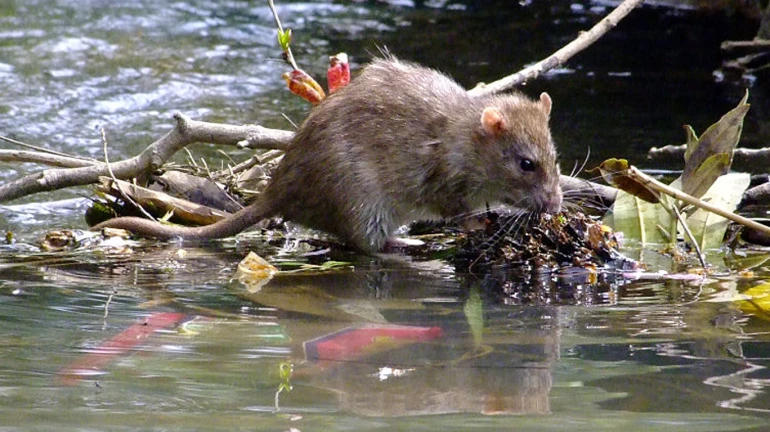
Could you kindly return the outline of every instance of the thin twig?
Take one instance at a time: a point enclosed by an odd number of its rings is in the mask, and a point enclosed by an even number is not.
[[[22,147],[37,151],[38,152],[45,153],[58,156],[65,158],[80,159],[85,161],[89,161],[96,162],[95,159],[74,155],[69,155],[65,153],[22,142],[11,138],[0,135],[0,140]]]
[[[132,205],[140,211],[143,215],[151,220],[155,221],[157,220],[140,205],[133,200],[120,186],[118,180],[115,175],[109,162],[108,153],[106,131],[104,127],[100,127],[100,129],[103,146],[104,163],[111,178],[113,183],[124,200]]]
[[[603,19],[588,31],[582,33],[574,40],[545,59],[515,74],[506,77],[492,83],[480,85],[468,92],[473,96],[479,96],[499,93],[511,89],[517,85],[536,78],[545,72],[554,68],[564,63],[576,54],[588,47],[614,27],[635,8],[642,4],[645,0],[625,0]]]
[[[276,24],[280,33],[285,33],[282,26],[276,9],[273,0],[268,0],[268,5],[274,18]],[[299,70],[291,50],[287,45],[285,52],[284,50],[285,59],[292,67],[295,70]]]
[[[675,198],[686,203],[713,213],[737,223],[770,235],[770,227],[761,224],[755,221],[717,207],[674,188],[664,184],[645,174],[640,171],[635,167],[631,166],[627,171],[628,176],[645,185],[651,185],[652,188]]]
[[[48,166],[52,166],[66,168],[75,168],[91,166],[102,163],[92,159],[85,159],[77,157],[65,156],[38,151],[16,150],[10,150],[0,149],[0,161],[11,162],[27,162],[40,164]]]
[[[681,224],[685,234],[690,239],[690,243],[695,249],[700,262],[703,268],[707,267],[704,254],[702,252],[700,246],[694,236],[688,225],[685,221],[676,205],[672,205],[672,209],[678,222]],[[675,236],[675,233],[671,233],[672,236]]]
[[[721,49],[727,51],[743,48],[767,50],[770,49],[770,40],[754,39],[756,40],[748,40],[736,41],[730,40],[722,42],[720,46]]]

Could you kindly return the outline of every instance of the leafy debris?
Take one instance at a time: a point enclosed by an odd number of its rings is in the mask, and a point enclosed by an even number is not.
[[[586,267],[609,266],[619,268],[635,268],[636,263],[617,252],[619,237],[609,227],[580,212],[569,213],[563,212],[556,215],[543,214],[529,220],[516,223],[517,216],[502,216],[492,221],[485,230],[472,232],[459,241],[458,251],[455,257],[455,263],[459,268],[471,271],[489,265],[523,266],[537,270],[546,270],[564,267]],[[521,227],[521,223],[527,223],[527,227]]]

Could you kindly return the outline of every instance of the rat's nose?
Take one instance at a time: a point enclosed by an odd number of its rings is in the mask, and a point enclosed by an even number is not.
[[[557,186],[551,189],[551,190],[540,195],[540,200],[536,204],[537,210],[544,213],[554,214],[558,213],[561,209],[561,207],[563,196],[561,188],[557,184]]]

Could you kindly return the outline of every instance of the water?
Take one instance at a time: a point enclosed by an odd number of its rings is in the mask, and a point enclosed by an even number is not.
[[[307,245],[246,236],[205,245],[150,242],[110,251],[39,252],[35,240],[51,228],[82,228],[85,188],[37,195],[0,207],[0,226],[13,232],[19,242],[0,248],[0,431],[165,430],[309,430],[754,431],[768,430],[770,343],[765,288],[748,301],[740,295],[768,278],[764,254],[713,255],[719,273],[708,278],[685,281],[601,277],[600,283],[564,277],[557,286],[545,278],[517,273],[461,274],[442,261],[402,257],[365,257],[338,250],[319,256],[304,256]],[[308,107],[284,90],[269,10],[260,2],[127,2],[38,0],[0,4],[0,134],[57,150],[102,158],[99,127],[106,128],[111,160],[131,156],[169,130],[174,110],[202,120],[290,128],[282,113],[298,122]],[[752,38],[755,26],[736,13],[730,16],[655,6],[637,12],[608,36],[560,69],[523,89],[532,95],[547,90],[554,98],[553,126],[565,168],[584,158],[589,147],[593,164],[609,156],[624,156],[644,166],[647,147],[682,141],[681,123],[691,123],[700,132],[741,99],[745,82],[721,82],[714,72],[719,65],[718,43],[725,38]],[[294,50],[304,69],[321,77],[327,54],[346,51],[358,66],[384,45],[399,56],[442,69],[468,86],[513,72],[555,50],[608,11],[604,2],[404,2],[278,2],[284,24],[295,31]],[[274,262],[341,260],[355,266],[324,273],[282,274],[254,295],[233,279],[235,266],[251,249]],[[752,109],[747,120],[744,145],[759,145],[764,139],[765,90],[761,80],[752,85]],[[40,167],[0,161],[2,184]],[[673,267],[650,250],[644,253],[651,271]],[[217,149],[198,144],[191,151],[216,163]],[[247,158],[248,152],[226,149],[234,159]],[[280,369],[291,366],[291,376],[281,376]]]

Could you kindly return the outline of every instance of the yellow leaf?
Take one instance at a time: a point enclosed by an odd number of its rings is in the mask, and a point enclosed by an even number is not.
[[[254,252],[250,252],[238,265],[235,278],[246,286],[247,290],[252,293],[260,291],[274,276],[279,270]]]

